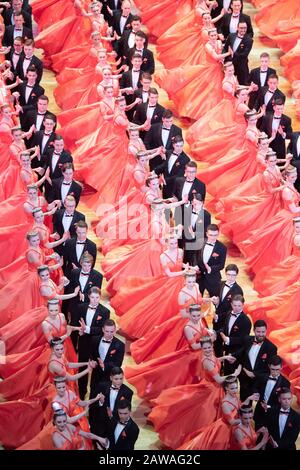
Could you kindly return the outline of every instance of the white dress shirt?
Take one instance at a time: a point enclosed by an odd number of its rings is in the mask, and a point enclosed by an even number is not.
[[[194,227],[195,227],[199,214],[192,211],[191,218],[191,226]]]
[[[73,219],[73,217],[71,217],[67,216],[67,213],[65,212],[62,219],[62,224],[64,228],[64,230],[65,232],[69,230]]]
[[[142,99],[143,103],[146,103],[148,101],[149,97],[149,92],[147,91],[142,91]]]
[[[234,41],[232,51],[233,49],[234,54],[235,53],[239,46],[242,40],[243,39],[237,36]]]
[[[90,330],[94,315],[95,315],[96,310],[92,309],[93,308],[88,308],[87,311],[86,315],[86,319],[85,324],[86,324],[85,331],[86,334],[90,334]]]
[[[16,30],[16,28],[14,28],[14,39],[17,37],[22,37],[23,35],[23,28],[20,28],[20,30]]]
[[[129,48],[133,48],[135,44],[135,38],[136,34],[133,32],[132,31],[129,35],[128,40],[128,44]]]
[[[67,183],[65,183],[64,180],[61,186],[61,200],[64,201],[66,197],[67,196],[70,189],[71,184]]]
[[[234,17],[235,16],[231,16],[231,18],[229,28],[230,33],[236,33],[237,31],[237,29],[238,25],[240,16]]]
[[[14,52],[12,56],[12,62],[15,69],[16,69],[20,56],[21,55],[17,54]]]
[[[41,154],[43,154],[48,141],[51,135],[52,134],[44,134],[43,137],[41,145]]]
[[[77,243],[76,241],[76,254],[78,262],[79,262],[80,259],[84,250],[85,246],[85,244],[80,243],[82,242]]]
[[[114,410],[116,400],[119,390],[117,389],[112,389],[111,387],[110,392],[110,408],[112,413]]]
[[[134,71],[133,68],[131,72],[132,74],[132,85],[133,89],[137,89],[138,87],[138,85],[137,87],[139,79],[140,73],[140,71]]]
[[[103,342],[103,337],[100,342],[98,352],[99,350],[99,356],[103,362],[105,360],[108,350],[110,346],[110,343],[107,343]]]
[[[81,292],[83,292],[85,288],[89,277],[88,275],[84,275],[81,273],[79,277],[79,281],[81,289]],[[80,245],[78,246],[84,247],[84,245]],[[77,251],[77,247],[76,245],[76,249]]]
[[[253,370],[255,366],[256,360],[262,343],[260,344],[253,344],[250,349],[248,353],[248,355],[252,369]]]
[[[51,161],[51,166],[52,172],[54,172],[57,165],[58,159],[59,161],[60,154],[58,154],[54,152],[53,153]]]
[[[267,77],[267,70],[266,72],[262,72],[260,69],[260,81],[261,87],[265,86]]]
[[[288,417],[289,415],[287,414],[279,413],[279,433],[280,439],[284,431]],[[283,411],[287,411],[289,410],[285,410]]]
[[[177,155],[173,153],[170,156],[169,160],[168,161],[168,172],[171,173],[171,171],[175,163],[178,158],[178,155]]]
[[[263,400],[267,403],[276,384],[276,381],[274,380],[269,379],[266,384]]]
[[[28,86],[26,86],[25,91],[25,102],[27,103],[32,92],[33,88]]]
[[[118,8],[118,0],[114,0],[115,8],[116,11]]]
[[[233,285],[225,284],[222,292],[222,296],[221,300],[225,300],[224,299]]]
[[[193,184],[193,182],[188,182],[186,180],[183,186],[182,193],[182,198],[186,195],[188,195],[190,191]]]
[[[169,139],[170,129],[162,128],[162,140],[164,147],[166,147],[168,139]]]
[[[147,108],[147,120],[148,118],[151,122],[151,120],[155,111],[156,106],[157,105],[153,106],[148,105]]]
[[[264,104],[267,106],[270,100],[271,101],[273,98],[274,93],[269,91],[270,90],[268,90],[265,95],[264,98]]]
[[[45,116],[45,112],[44,114],[37,114],[35,127],[36,127],[37,130],[41,130],[41,127]]]
[[[228,325],[228,335],[230,335],[232,328],[234,324],[238,318],[240,314],[237,314],[237,317],[236,317],[232,315],[230,317]],[[229,342],[228,343],[229,345]]]
[[[125,423],[124,425],[119,422],[118,423],[115,429],[114,433],[115,443],[116,443],[120,436],[126,425]]]
[[[280,125],[281,120],[281,116],[280,119],[278,119],[274,116],[273,115],[272,124],[272,131],[276,131],[276,133]]]
[[[300,156],[300,135],[297,139],[297,145],[296,143],[297,152],[297,156]]]
[[[214,248],[215,247],[207,244],[205,244],[203,252],[203,263],[206,264],[208,263],[208,261],[210,258]]]
[[[27,70],[30,64],[31,60],[31,58],[26,58],[25,56],[23,63],[23,72],[24,76],[26,76]]]
[[[123,34],[125,26],[127,19],[127,17],[125,17],[121,16],[120,21],[120,28],[121,34]]]

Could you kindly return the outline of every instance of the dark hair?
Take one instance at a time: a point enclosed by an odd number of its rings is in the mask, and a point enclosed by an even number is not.
[[[50,340],[49,344],[52,349],[55,348],[53,347],[59,344],[63,344],[63,342],[61,338],[61,337],[56,336],[58,337],[54,337]]]
[[[24,21],[24,17],[21,10],[13,12],[13,16],[14,18],[18,16],[22,16],[22,17]]]
[[[158,92],[156,88],[152,87],[150,88],[149,89],[149,94],[151,94],[158,95]]]
[[[171,142],[172,140],[172,145],[173,145],[180,142],[184,142],[183,137],[179,135],[175,135],[177,136],[172,137]]]
[[[203,202],[203,199],[202,194],[198,193],[193,193],[193,200],[197,200],[198,201]]]
[[[167,109],[165,109],[162,116],[163,119],[171,119],[169,118],[173,117],[173,112],[171,110]]]
[[[151,74],[147,72],[143,72],[141,76],[141,80],[142,79],[152,80],[152,78]]]
[[[238,383],[238,381],[237,377],[233,375],[228,375],[230,376],[227,376],[225,380],[222,385],[225,391],[228,386],[229,385],[233,383]]]
[[[267,324],[264,320],[258,319],[260,320],[256,320],[253,327],[254,327],[254,329],[256,328],[263,327],[267,328]]]
[[[274,74],[269,75],[268,80],[271,79],[275,79],[279,80],[279,79],[278,75],[274,73]]]
[[[35,44],[33,39],[28,39],[27,37],[24,41],[24,46],[33,46],[33,48]]]
[[[218,231],[219,233],[219,228],[217,224],[209,224],[207,228],[207,233],[210,229],[210,231]]]
[[[44,120],[48,119],[53,121],[54,124],[56,124],[56,118],[54,114],[50,113],[46,113],[44,117]]]
[[[133,15],[131,20],[131,24],[133,21],[140,21],[141,22],[142,21],[141,17],[137,15]]]
[[[55,411],[53,415],[53,419],[52,422],[54,426],[56,423],[56,418],[61,416],[65,416],[63,417],[67,418],[67,416],[66,412],[62,409]]]
[[[251,412],[252,414],[253,412],[253,408],[251,406],[247,405],[242,405],[239,410],[239,414],[241,415],[246,414]]]
[[[197,166],[196,162],[192,161],[189,161],[185,166],[185,168],[189,167],[192,168],[196,168],[197,170]]]
[[[260,58],[267,57],[265,58],[270,58],[270,57],[269,53],[265,52],[264,52],[260,54]]]
[[[122,374],[124,375],[123,369],[120,367],[115,366],[115,367],[112,368],[110,372],[110,376],[113,376]]]
[[[64,140],[62,135],[58,134],[55,134],[54,140],[56,140],[60,141]]]
[[[128,408],[130,412],[131,410],[131,403],[126,399],[122,400],[121,399],[117,406],[117,410],[122,409]]]
[[[235,264],[230,264],[226,266],[225,269],[225,273],[227,273],[229,271],[235,271],[237,275],[239,273],[239,269],[237,265]]]
[[[38,102],[40,100],[44,100],[48,102],[49,102],[49,98],[45,95],[40,95],[38,98]]]
[[[37,73],[37,70],[35,66],[34,65],[30,65],[27,69],[27,72],[25,73],[32,72]]]
[[[191,304],[189,307],[189,313],[192,313],[194,311],[199,311],[201,310],[201,306],[198,304]],[[194,277],[196,274],[195,272]],[[191,275],[192,277],[192,274]]]
[[[273,103],[273,107],[277,105],[279,106],[284,105],[284,101],[280,98],[278,98],[274,100]]]
[[[111,319],[107,319],[104,323],[103,325],[103,329],[105,326],[112,326],[116,327],[116,325],[115,321]]]
[[[245,303],[245,299],[244,299],[243,295],[237,294],[232,297],[232,302],[234,301],[238,301],[244,304]]]
[[[87,222],[86,222],[82,220],[81,220],[77,223],[76,224],[76,229],[79,228],[84,228],[88,229],[88,225]]]
[[[135,37],[139,37],[145,39],[143,40],[147,41],[147,35],[142,31],[137,31],[135,35]]]
[[[95,286],[91,287],[88,293],[88,295],[94,294],[98,294],[100,297],[101,293],[101,289]]]
[[[278,399],[282,394],[284,394],[288,393],[292,394],[291,390],[287,387],[284,387],[280,388],[277,392]]]
[[[208,336],[204,337],[202,337],[200,341],[201,347],[203,347],[203,345],[207,343],[211,345],[213,344],[212,339]]]
[[[279,355],[275,355],[273,356],[269,359],[268,363],[269,367],[271,365],[277,366],[278,365],[282,366],[282,360],[280,356]]]
[[[63,164],[62,167],[62,172],[63,174],[66,170],[71,169],[74,171],[74,166],[72,162],[67,162]],[[58,140],[60,140],[59,138]]]

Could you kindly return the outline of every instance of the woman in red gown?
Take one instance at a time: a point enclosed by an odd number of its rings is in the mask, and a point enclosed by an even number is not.
[[[205,50],[207,59],[205,64],[201,65],[193,65],[182,68],[176,68],[168,70],[163,70],[156,72],[155,77],[156,82],[163,88],[164,88],[173,102],[179,115],[185,117],[196,120],[198,119],[215,106],[222,100],[222,85],[223,75],[221,65],[222,60],[227,56],[231,55],[232,51],[222,53],[223,45],[218,39],[217,29],[209,30],[209,39],[205,46]]]
[[[256,432],[255,432],[253,424],[253,412],[252,408],[246,405],[239,410],[241,419],[241,423],[236,426],[233,431],[233,435],[231,449],[234,450],[259,450],[264,448],[269,439],[269,434],[267,428],[262,428]],[[257,439],[260,434],[262,434],[262,439],[257,445]]]
[[[284,55],[280,58],[281,65],[284,67],[284,74],[290,82],[300,80],[300,40],[299,38],[295,46]]]
[[[286,181],[284,189],[282,191],[283,209],[265,223],[263,227],[252,232],[247,240],[243,241],[239,246],[246,259],[246,262],[254,273],[260,271],[263,267],[267,265],[271,267],[284,260],[291,253],[293,244],[294,229],[292,220],[300,211],[299,203],[300,197],[294,186],[297,176],[297,171],[295,167],[289,166],[285,171],[285,175]]]
[[[254,289],[262,296],[267,296],[281,292],[286,289],[289,285],[293,284],[300,278],[300,218],[298,217],[293,219],[294,225],[294,235],[291,255],[275,266],[274,265],[271,271],[268,266],[262,268],[254,280]]]
[[[203,378],[195,383],[190,381],[176,387],[168,386],[166,390],[162,389],[161,393],[152,403],[154,407],[148,418],[153,422],[155,429],[159,434],[160,438],[164,444],[173,449],[179,447],[184,441],[188,441],[191,434],[191,430],[195,429],[199,430],[211,424],[220,417],[220,402],[224,394],[222,386],[227,377],[220,375],[221,362],[228,359],[228,355],[221,358],[216,358],[213,351],[213,344],[211,338],[203,338],[200,343],[201,351],[201,363],[201,369],[197,373]],[[237,377],[241,370],[241,365],[235,371],[234,376]],[[180,423],[180,427],[174,427],[174,422]],[[130,378],[129,381],[134,384]]]
[[[263,172],[253,177],[239,187],[226,197],[220,199],[218,206],[218,212],[215,216],[223,221],[222,226],[222,233],[230,237],[237,246],[249,237],[250,232],[263,226],[267,221],[272,219],[283,207],[281,197],[281,193],[284,188],[282,177],[280,169],[277,165],[276,152],[270,151],[265,155],[266,168]]]
[[[152,330],[140,339],[132,343],[130,348],[131,354],[137,364],[147,361],[178,350],[186,346],[183,335],[184,328],[186,324],[191,325],[196,322],[195,327],[202,331],[202,336],[207,336],[211,333],[213,335],[212,331],[208,330],[205,317],[209,309],[206,302],[210,302],[210,299],[203,299],[196,281],[196,274],[194,270],[190,269],[185,272],[185,284],[179,293],[178,298],[178,306],[179,312],[171,318],[158,325]],[[198,318],[200,308],[201,310],[201,319]],[[191,320],[187,323],[187,319]]]
[[[225,395],[221,402],[221,417],[216,421],[202,430],[202,431],[193,433],[194,437],[180,446],[180,450],[226,450],[230,449],[233,427],[240,424],[239,411],[240,407],[244,405],[249,405],[250,400],[259,400],[259,394],[254,394],[250,396],[241,404],[239,399],[238,388],[238,381],[236,377],[232,376],[228,376],[223,384]]]

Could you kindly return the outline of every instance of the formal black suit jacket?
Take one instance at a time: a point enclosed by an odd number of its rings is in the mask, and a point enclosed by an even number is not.
[[[96,385],[91,394],[89,398],[94,398],[97,394],[101,393],[104,395],[105,399],[104,403],[101,405],[97,402],[92,404],[89,408],[89,420],[91,428],[91,431],[97,435],[107,435],[109,425],[112,418],[119,420],[118,413],[117,409],[119,404],[122,400],[127,399],[131,404],[133,392],[129,387],[124,384],[122,384],[117,394],[113,410],[111,410],[110,398],[110,394],[111,382],[103,382]]]
[[[182,130],[177,126],[173,124],[170,129],[168,138],[165,147],[162,138],[162,131],[163,125],[160,121],[160,123],[153,124],[149,130],[146,134],[144,139],[144,143],[147,149],[154,149],[159,147],[164,146],[166,150],[173,150],[172,138],[178,135],[182,137]],[[149,164],[150,167],[151,172],[154,168],[163,163],[161,156],[159,155],[150,160]]]
[[[118,36],[122,36],[122,33],[120,29],[120,20],[122,15],[122,11],[120,10],[114,10],[113,15],[112,21],[112,25]],[[127,18],[123,32],[127,29],[131,29],[131,23],[133,15],[130,13]]]
[[[248,34],[246,34],[241,41],[238,47],[234,53],[232,58],[230,57],[234,66],[236,76],[240,85],[244,85],[248,84],[249,80],[248,55],[249,56],[251,50],[253,45],[253,41],[252,37]],[[227,52],[229,45],[232,49],[237,35],[236,33],[231,33],[227,38],[225,45],[225,49]]]
[[[93,287],[97,287],[101,289],[103,279],[103,275],[99,271],[92,269],[89,274],[87,281],[84,288],[82,292],[84,295],[84,301],[85,303],[89,301],[88,295],[91,288]],[[73,292],[76,287],[80,286],[79,277],[80,279],[81,268],[77,268],[72,270],[69,279],[70,283],[67,287],[68,292]],[[71,300],[79,304],[80,300],[79,301],[79,295]]]
[[[128,52],[130,49],[128,41],[129,41],[130,33],[132,32],[131,28],[126,28],[123,33],[118,43],[118,48],[120,55],[122,58],[123,63],[127,63],[128,56]],[[146,49],[148,45],[148,40],[146,40],[144,46]]]
[[[300,415],[295,411],[291,408],[287,419],[285,427],[281,437],[279,433],[279,420],[280,408],[279,406],[275,409],[271,409],[267,414],[267,422],[266,426],[268,429],[270,434],[278,445],[278,450],[296,450],[296,443],[300,430]]]
[[[99,354],[99,346],[102,336],[93,336],[91,343],[91,359],[97,361],[97,366],[93,369],[92,374],[91,381],[91,393],[95,393],[92,390],[96,386],[101,382],[105,381],[109,381],[110,373],[112,368],[117,366],[121,368],[125,352],[125,344],[121,341],[118,338],[114,337],[110,345],[106,356],[104,361],[104,369],[101,368],[98,362]]]
[[[102,13],[106,21],[108,21],[109,25],[113,24],[112,23],[113,18],[110,14],[107,9],[107,5],[112,11],[121,10],[122,1],[120,0],[117,1],[117,8],[116,8],[114,0],[101,0],[102,6],[103,4]]]
[[[133,122],[137,124],[141,125],[146,121],[147,117],[147,113],[148,103],[140,103],[135,109],[135,111],[133,117]],[[165,110],[165,108],[159,104],[157,103],[156,107],[155,107],[153,115],[151,119],[151,125],[158,123],[162,121],[162,117]]]
[[[64,208],[59,210],[53,215],[53,223],[54,231],[58,233],[61,237],[64,233],[64,228],[62,223],[64,212],[65,214],[65,210]],[[69,229],[71,237],[74,238],[76,235],[76,229],[75,224],[81,220],[85,221],[85,215],[75,210],[73,216],[71,224]],[[60,252],[57,249],[61,247],[56,247],[56,251]]]
[[[133,87],[132,74],[132,70],[128,70],[128,71],[123,73],[121,78],[120,81],[120,87],[121,89],[131,87]],[[133,95],[134,94],[125,94],[126,103],[127,105],[132,104],[134,100]],[[137,87],[140,88],[142,87],[141,82],[142,69],[141,71],[140,69],[139,79],[138,77]],[[131,111],[130,109],[128,116],[128,117],[133,115],[132,109]]]
[[[26,10],[22,9],[21,12],[23,16],[24,20],[24,26],[30,30],[32,30],[32,18],[31,16]],[[4,22],[6,26],[6,27],[12,25],[12,23],[13,9],[11,8],[7,9],[6,10],[4,16]]]
[[[268,381],[268,376],[257,380],[253,388],[253,392],[259,393],[260,397],[256,405],[254,414],[255,428],[258,429],[266,424],[267,413],[261,405],[264,400],[265,391]],[[269,405],[272,409],[276,409],[278,406],[278,392],[283,388],[290,388],[290,383],[283,375],[279,375],[275,383],[272,391],[267,401],[267,405]]]
[[[172,167],[171,172],[169,172],[168,167],[168,163],[172,154],[172,150],[168,150],[166,154],[166,159],[158,166],[155,169],[156,174],[159,175],[163,174],[166,183],[163,187],[163,198],[171,198],[173,194],[175,181],[177,177],[183,177],[185,170],[185,166],[190,160],[187,154],[183,152],[178,156],[175,162]]]
[[[288,116],[282,115],[280,122],[280,124],[286,134],[286,140],[277,132],[275,139],[270,143],[270,147],[276,152],[278,158],[285,158],[286,152],[286,146],[285,141],[291,139],[293,131],[292,129],[291,120]],[[266,133],[270,138],[272,134],[272,129],[273,113],[268,113],[261,119],[260,130]]]
[[[64,178],[60,177],[61,178],[53,179],[52,182],[52,190],[50,194],[50,198],[48,196],[49,202],[51,202],[55,200],[61,200],[61,190]],[[82,190],[82,185],[74,180],[72,180],[71,184],[69,187],[67,195],[73,195],[76,201],[76,206],[78,205],[80,198]]]
[[[7,84],[9,84],[14,83],[17,75],[17,67],[21,57],[23,54],[23,52],[20,53],[16,67],[14,65],[13,60],[14,48],[13,46],[7,55],[6,53],[6,60],[9,60],[11,64],[11,68],[10,69],[11,71],[14,75],[14,79],[12,80],[7,80]]]
[[[232,14],[230,13],[226,13],[223,17],[221,21],[218,29],[219,33],[223,34],[225,39],[229,36],[230,32],[230,23]],[[249,34],[251,38],[254,34],[253,30],[250,16],[247,15],[243,13],[240,14],[239,22],[246,22],[247,24],[247,34]]]
[[[28,101],[26,103],[26,88],[27,80],[24,81],[24,82],[17,87],[18,92],[20,93],[19,102],[23,109],[23,113],[20,113],[20,117],[22,125],[22,127],[24,123],[26,118],[26,113],[30,110],[32,110],[36,108],[39,96],[43,95],[45,91],[43,87],[41,87],[37,82],[32,89],[31,93],[30,93]]]
[[[236,319],[229,334],[229,328],[228,330],[229,325],[230,313],[228,313],[225,320],[223,331],[226,336],[229,336],[230,342],[228,346],[224,345],[225,352],[226,354],[230,353],[233,354],[239,351],[242,347],[244,343],[245,339],[249,334],[251,329],[251,322],[245,313],[241,313]]]
[[[14,28],[16,28],[12,25],[5,27],[5,32],[3,38],[3,45],[6,46],[13,46],[14,40]],[[22,36],[23,40],[28,39],[33,39],[32,30],[24,26],[22,32]]]
[[[207,227],[211,222],[211,215],[206,209],[202,208],[197,217],[196,222],[193,226],[192,223],[192,205],[187,206],[189,207],[184,206],[184,224],[182,238],[183,238],[184,262],[189,262],[193,266],[197,264],[199,250],[201,250],[203,246],[206,234]],[[191,225],[194,233],[196,233],[194,237],[190,234],[189,229]]]
[[[36,125],[38,113],[37,107],[33,109],[28,111],[25,118],[22,129],[26,132],[28,131],[33,124]],[[44,129],[44,127],[43,120],[40,129],[37,129],[38,132],[38,130],[43,131]],[[32,143],[34,135],[33,135],[31,139],[30,138],[31,142]],[[31,144],[30,147],[32,146]]]
[[[48,139],[44,148],[42,152],[42,146],[44,134],[44,130],[40,130],[40,131],[35,132],[33,136],[33,146],[37,146],[37,144],[40,148],[41,155],[44,155],[46,161],[46,156],[53,148],[53,143],[55,139],[55,132],[52,132],[48,138]]]
[[[208,274],[205,266],[203,260],[204,244],[199,253],[198,260],[198,265],[202,276],[212,276],[215,278],[221,279],[220,271],[224,269],[225,264],[226,260],[227,249],[225,245],[218,240],[217,240],[214,246],[210,257],[207,263],[211,268],[211,272],[212,273]]]
[[[63,248],[64,260],[64,264],[63,268],[65,276],[69,278],[71,274],[73,267],[73,263],[80,269],[80,264],[77,258],[76,247],[77,238],[75,237],[66,241]],[[87,238],[82,252],[82,253],[86,251],[93,256],[94,260],[95,265],[97,254],[97,248],[96,244],[92,241]]]
[[[73,162],[73,158],[69,152],[65,150],[62,151],[59,157],[56,165],[53,172],[52,165],[52,159],[54,148],[50,148],[45,155],[46,167],[50,169],[50,178],[52,181],[52,187],[47,181],[45,184],[45,194],[46,198],[49,203],[56,199],[56,196],[58,192],[58,197],[57,199],[61,199],[61,195],[60,191],[61,185],[57,180],[62,178],[62,166],[64,163]],[[81,192],[79,192],[78,201],[75,195],[75,191],[73,189],[71,184],[68,194],[73,193],[77,204],[79,200]],[[54,186],[54,182],[56,183]],[[77,190],[76,193],[77,196]]]
[[[272,97],[267,104],[266,109],[266,113],[273,113],[273,104],[276,99],[281,99],[285,104],[286,96],[278,89],[276,89],[273,95],[273,99]],[[268,90],[268,86],[263,86],[259,91],[255,104],[255,109],[258,110],[261,106],[265,104],[264,100],[265,94],[266,94]]]
[[[144,47],[142,56],[143,60],[143,62],[141,66],[141,70],[144,72],[150,73],[151,75],[153,74],[155,70],[155,66],[154,57],[152,51]],[[127,63],[131,69],[131,61],[132,57],[136,51],[135,47],[128,49],[127,56]]]
[[[206,192],[206,187],[204,183],[197,178],[196,177],[191,187],[188,197],[191,202],[193,198],[193,194],[200,193],[202,196],[203,201],[205,200]],[[177,177],[175,181],[174,189],[174,193],[173,195],[179,200],[183,199],[182,198],[182,192],[183,188],[186,178],[184,177]]]
[[[120,435],[116,443],[115,441],[114,432],[119,420],[114,417],[111,421],[108,432],[108,438],[110,443],[109,450],[115,450],[130,451],[134,450],[134,446],[139,434],[139,428],[135,422],[131,418],[125,427],[123,432]]]
[[[248,79],[249,86],[252,82],[254,83],[258,86],[258,90],[254,91],[249,94],[249,100],[248,105],[251,110],[255,107],[255,103],[258,97],[259,90],[263,87],[262,86],[267,86],[267,82],[270,75],[276,74],[276,70],[272,68],[269,67],[264,75],[266,79],[264,84],[262,85],[261,86],[260,76],[260,67],[258,67],[251,70],[249,76],[249,81]]]
[[[218,316],[218,320],[215,322],[213,322],[214,328],[217,331],[224,328],[225,319],[228,313],[231,309],[231,305],[232,299],[235,295],[243,295],[243,291],[241,287],[235,282],[229,290],[223,300],[222,297],[224,288],[227,281],[222,281],[220,290],[219,299],[220,299],[219,304],[216,308],[216,313]]]
[[[37,73],[37,80],[38,84],[41,81],[43,73],[43,64],[42,62],[37,56],[33,55],[30,62],[29,66],[34,65],[36,69]],[[24,81],[26,77],[24,76],[23,65],[25,57],[25,55],[22,55],[18,63],[16,74]]]

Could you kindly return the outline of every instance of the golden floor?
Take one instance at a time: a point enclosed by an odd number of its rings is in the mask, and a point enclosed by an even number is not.
[[[270,46],[269,41],[265,38],[259,36],[259,32],[254,21],[255,39],[250,59],[250,67],[253,68],[259,66],[259,57],[261,52],[265,51],[270,53],[272,60],[271,66],[276,69],[280,77],[280,88],[287,96],[287,100],[285,113],[292,117],[294,129],[299,130],[300,126],[295,114],[294,102],[291,96],[292,91],[288,81],[282,75],[282,68],[279,60],[282,53],[279,49]],[[140,427],[140,435],[135,449],[161,449],[162,445],[159,440],[158,436],[145,416],[150,409],[145,402],[135,397],[133,403],[133,417]],[[239,283],[243,287],[246,299],[248,301],[254,300],[257,296],[252,283],[246,271],[246,266],[236,247],[223,237],[228,249],[227,263],[234,263],[238,265],[240,270],[239,279]],[[50,71],[46,70],[43,78],[42,85],[45,89],[50,101],[49,109],[55,113],[59,113],[59,109],[56,104],[53,95],[53,91],[56,86],[56,82],[54,74]],[[79,210],[85,213],[88,223],[95,219],[95,214],[86,206],[85,201],[86,197],[83,197],[79,205]],[[163,106],[167,107],[172,105],[164,91],[160,89],[160,102]],[[130,342],[126,341],[126,353],[124,361],[124,365],[130,365],[134,363],[129,353]],[[252,4],[248,2],[244,2],[244,9],[245,13],[250,14],[253,19],[256,11]],[[91,229],[88,236],[99,245],[99,241]],[[104,302],[109,308],[109,301],[104,288],[103,293]],[[96,268],[100,269],[101,255],[99,252]],[[157,70],[163,66],[156,60],[156,64]],[[178,121],[182,128],[186,128],[186,123]],[[155,53],[155,45],[150,45],[151,50]],[[298,443],[300,449],[300,437]]]

